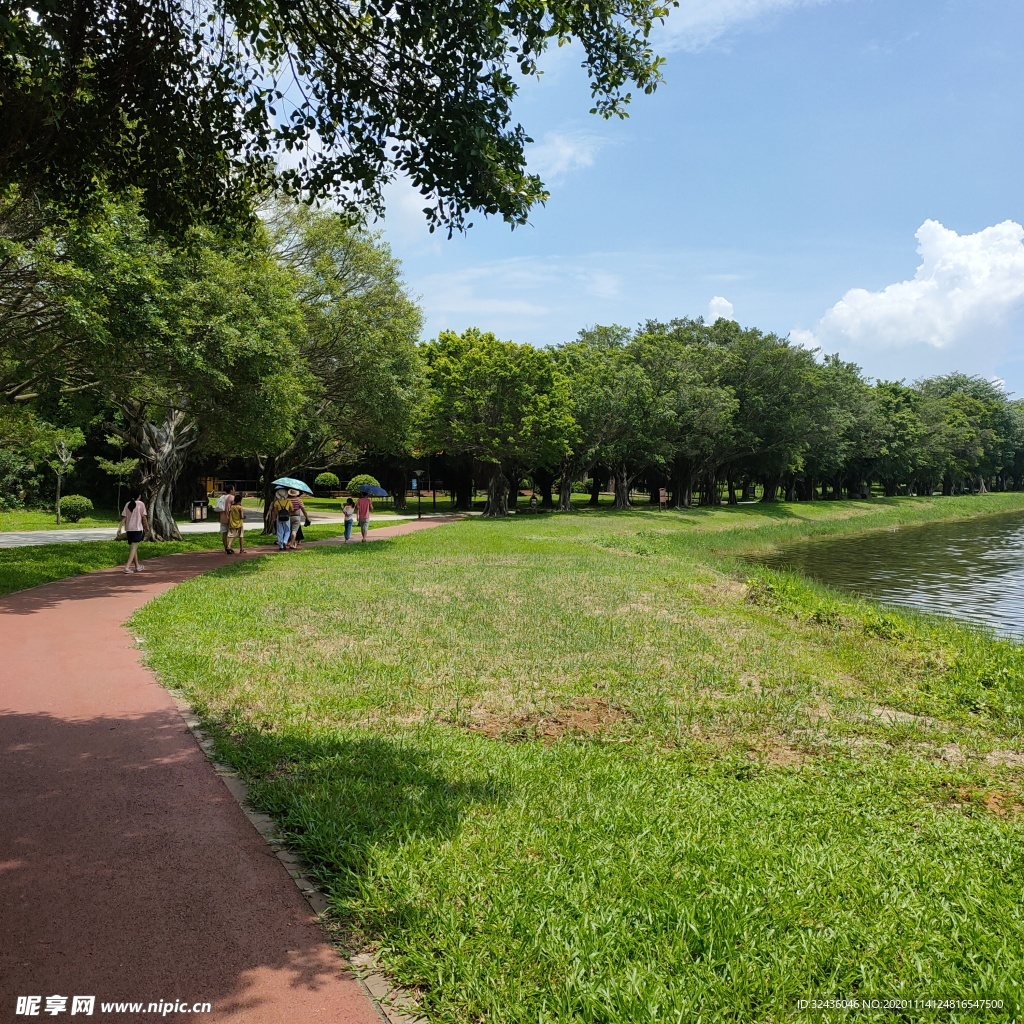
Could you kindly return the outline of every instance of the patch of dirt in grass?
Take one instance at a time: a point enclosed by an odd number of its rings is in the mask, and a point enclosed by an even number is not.
[[[1016,818],[1024,809],[1024,805],[1020,801],[1019,794],[1005,789],[984,789],[974,786],[960,785],[951,793],[946,793],[949,808],[963,811],[982,810],[1000,818]]]
[[[761,762],[776,767],[784,767],[804,764],[814,760],[814,756],[806,750],[802,750],[793,746],[781,738],[764,737],[748,750],[748,756]]]
[[[709,728],[704,725],[698,725],[689,731],[689,738],[696,741],[706,748],[718,749],[725,753],[745,754],[748,759],[773,767],[786,767],[811,763],[818,757],[808,746],[794,744],[789,737],[777,732],[761,733],[738,732],[733,730]],[[676,747],[679,743],[669,743],[668,748]]]
[[[512,742],[536,740],[549,744],[566,737],[590,737],[605,734],[616,726],[633,720],[633,716],[627,711],[600,697],[581,697],[574,704],[542,712],[539,708],[522,708],[509,712],[500,712],[478,705],[470,710],[463,725],[468,731],[480,733],[490,738]]]
[[[938,724],[935,719],[929,717],[901,711],[880,706],[870,709],[870,716],[889,725],[903,724],[908,725],[934,726]]]
[[[937,749],[936,753],[939,759],[955,766],[961,766],[967,763],[967,756],[957,743],[951,743]]]
[[[1016,798],[1016,795],[1007,791],[999,790],[990,790],[983,795],[982,802],[987,810],[999,817],[1018,816],[1024,807]]]
[[[989,765],[1024,768],[1024,753],[1015,751],[992,751],[985,755],[985,760]]]

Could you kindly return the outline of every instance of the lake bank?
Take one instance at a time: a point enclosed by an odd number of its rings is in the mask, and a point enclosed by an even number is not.
[[[853,538],[842,537],[786,546],[779,553],[759,559],[766,566],[797,572],[832,587],[886,604],[949,616],[1011,638],[1024,639],[1024,512],[1019,511],[961,521],[895,528]]]
[[[182,690],[217,740],[218,754],[246,776],[252,797],[316,871],[349,949],[373,946],[390,973],[419,996],[429,1021],[545,1021],[766,1020],[797,1016],[800,998],[929,998],[951,992],[1003,1000],[1007,1017],[1018,1006],[1013,980],[1024,968],[1018,882],[1024,867],[1020,812],[1024,678],[1018,647],[953,623],[879,608],[787,573],[744,567],[742,558],[804,536],[829,536],[1024,508],[1024,494],[949,498],[479,520],[361,549],[314,550],[189,582],[143,609],[132,623],[162,680]]]

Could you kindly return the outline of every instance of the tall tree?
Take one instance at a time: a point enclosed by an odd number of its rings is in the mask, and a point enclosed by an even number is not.
[[[945,450],[944,493],[951,493],[958,483],[963,482],[972,490],[987,491],[986,479],[994,476],[1012,456],[1015,431],[1015,422],[1007,397],[999,386],[982,378],[961,373],[953,373],[919,381],[916,386],[924,397],[932,431],[942,438]]]
[[[503,516],[508,514],[509,473],[516,475],[525,466],[557,461],[571,447],[576,435],[565,381],[548,352],[529,345],[500,341],[492,334],[470,329],[460,335],[446,331],[423,349],[427,380],[426,398],[421,413],[420,446],[432,451],[473,458],[490,467],[486,515]]]
[[[421,369],[416,347],[422,323],[420,310],[407,293],[397,260],[379,236],[348,226],[340,217],[301,206],[278,202],[270,209],[269,223],[276,255],[293,276],[305,329],[297,341],[306,377],[302,403],[295,411],[295,428],[282,446],[259,452],[267,497],[271,480],[303,468],[320,468],[355,461],[371,453],[379,457],[408,455],[412,415],[420,399]]]
[[[577,340],[552,350],[551,354],[559,371],[565,379],[568,410],[576,425],[572,444],[564,451],[559,464],[560,487],[558,508],[562,511],[571,511],[571,484],[599,458],[610,427],[608,415],[608,383],[614,372],[614,366],[631,334],[628,328],[616,325],[611,327],[596,327],[580,331]]]
[[[664,466],[673,453],[672,439],[674,420],[670,397],[657,391],[646,371],[635,359],[633,352],[627,347],[613,361],[605,384],[603,401],[606,420],[605,433],[599,450],[601,459],[612,471],[614,478],[615,507],[622,510],[631,506],[630,493],[635,481],[651,468]]]
[[[119,414],[110,427],[140,459],[139,474],[157,538],[177,537],[172,505],[174,487],[189,452],[198,446],[234,455],[288,433],[302,382],[294,340],[302,331],[291,276],[278,265],[266,241],[258,235],[244,243],[221,237],[207,229],[191,228],[182,242],[173,246],[154,234],[133,201],[107,199],[100,213],[50,227],[21,257],[31,263],[29,306],[41,310],[7,337],[2,383],[9,398],[26,401],[42,389],[59,387],[65,395],[88,391]]]
[[[733,453],[725,463],[749,471],[764,482],[763,501],[775,501],[781,482],[801,465],[814,412],[809,403],[813,388],[815,354],[773,334],[767,334],[755,329],[742,329],[735,322],[720,319],[709,329],[710,343],[721,347],[726,357],[722,371],[722,384],[731,389],[738,403]],[[710,498],[717,502],[717,490],[713,488]]]
[[[721,347],[710,344],[711,330],[699,319],[674,319],[667,324],[649,320],[638,332],[632,345],[635,355],[650,377],[657,392],[665,397],[672,411],[672,420],[670,480],[677,506],[689,506],[694,484],[699,480],[706,481],[705,493],[717,492],[718,469],[728,461],[735,449],[735,420],[738,404],[733,389],[722,379],[727,360]]]

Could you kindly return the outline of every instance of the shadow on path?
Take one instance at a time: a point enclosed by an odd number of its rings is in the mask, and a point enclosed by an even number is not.
[[[13,1019],[16,995],[93,995],[104,1000],[212,1002],[215,1011],[201,1019],[281,1022],[287,1020],[374,1021],[373,1009],[353,981],[338,998],[341,968],[280,862],[239,811],[174,710],[127,717],[101,717],[71,721],[47,714],[8,714],[0,717],[0,756],[4,762],[5,784],[0,791],[0,875],[3,881],[3,912],[0,916],[0,1020]],[[292,1009],[282,1017],[281,991]],[[350,1016],[324,1016],[329,1006]],[[45,785],[40,785],[40,766],[45,764]],[[172,1013],[165,1020],[190,1019]]]

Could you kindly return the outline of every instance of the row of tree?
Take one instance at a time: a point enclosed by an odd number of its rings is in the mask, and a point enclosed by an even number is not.
[[[674,506],[750,499],[758,487],[763,501],[867,496],[874,480],[890,495],[1004,488],[1024,485],[1024,402],[1010,400],[997,384],[959,373],[915,382],[869,382],[858,367],[835,356],[824,357],[781,338],[722,319],[713,324],[683,318],[669,323],[650,321],[633,331],[619,327],[585,329],[574,342],[546,350],[509,343],[476,331],[445,335],[421,348],[426,368],[426,395],[420,418],[418,443],[433,451],[490,465],[488,507],[495,515],[504,513],[510,481],[531,473],[543,492],[559,481],[559,507],[569,509],[572,484],[594,466],[613,478],[617,507],[627,507],[635,484],[667,489]]]
[[[135,194],[111,196],[85,215],[40,204],[11,188],[0,202],[0,476],[8,501],[17,491],[17,466],[34,457],[66,475],[86,441],[97,465],[119,480],[132,476],[148,502],[157,536],[176,537],[174,514],[186,465],[246,457],[268,491],[272,479],[376,460],[398,490],[422,454],[435,460],[461,507],[468,507],[475,482],[487,485],[489,514],[505,514],[511,482],[529,475],[545,496],[558,484],[560,508],[568,509],[572,484],[588,474],[613,478],[617,506],[626,507],[633,487],[667,488],[674,505],[739,500],[760,491],[763,501],[864,495],[874,480],[889,494],[1019,486],[1024,479],[1024,408],[991,383],[959,373],[908,384],[867,381],[857,366],[729,321],[680,320],[584,330],[575,341],[547,349],[507,342],[475,329],[418,345],[422,318],[400,279],[398,263],[380,239],[323,212],[282,201],[265,206],[257,228],[238,233],[194,225],[178,236],[154,231]]]

